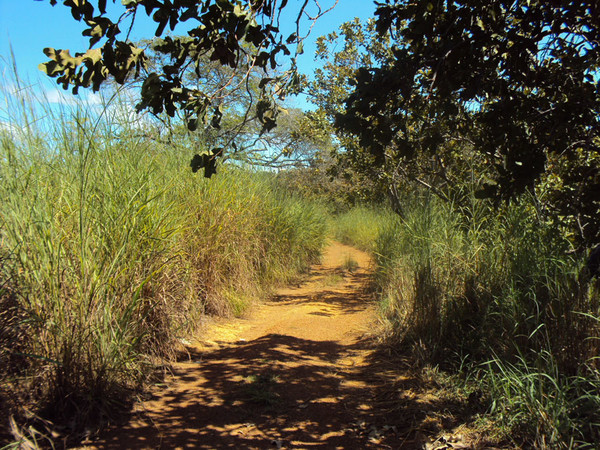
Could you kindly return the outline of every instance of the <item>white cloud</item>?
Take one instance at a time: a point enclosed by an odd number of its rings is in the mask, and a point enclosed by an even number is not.
[[[100,105],[104,104],[104,101],[101,94],[92,92],[89,92],[86,97],[85,95],[85,100],[87,104],[94,105]]]
[[[73,105],[77,104],[77,98],[68,91],[64,91],[59,89],[52,89],[47,91],[43,93],[45,100],[49,103],[56,104]]]
[[[9,133],[10,134],[12,134],[19,130],[15,125],[9,122],[0,120],[0,131],[5,131]]]

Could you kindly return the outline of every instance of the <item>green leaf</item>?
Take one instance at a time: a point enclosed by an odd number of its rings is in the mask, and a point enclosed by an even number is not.
[[[197,118],[192,118],[187,120],[187,126],[188,130],[192,131],[196,131],[198,122]]]
[[[216,129],[220,129],[221,127],[221,122],[223,115],[222,108],[219,104],[219,106],[215,108],[211,122],[211,126]]]
[[[207,155],[201,155],[195,154],[197,155],[194,155],[190,163],[190,166],[192,170],[192,172],[196,173],[201,168],[205,167],[205,161],[204,157]]]
[[[267,84],[275,80],[274,78],[266,77],[265,77],[261,79],[259,83],[259,89],[264,89]]]
[[[297,39],[297,34],[295,33],[293,33],[289,35],[286,41],[287,44],[291,44],[292,43]]]
[[[235,6],[229,1],[227,0],[216,0],[216,3],[219,7],[221,9],[224,11],[228,11],[230,12],[234,11]]]
[[[223,148],[217,148],[212,150],[213,156],[206,154],[199,155],[195,154],[190,163],[193,174],[204,168],[204,177],[209,178],[216,173],[216,158],[222,154]]]

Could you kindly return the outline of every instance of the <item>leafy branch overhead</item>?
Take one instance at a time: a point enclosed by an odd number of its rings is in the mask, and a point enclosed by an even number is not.
[[[141,98],[136,107],[137,111],[148,110],[155,114],[165,113],[172,117],[178,109],[183,112],[189,129],[194,131],[201,122],[218,128],[222,117],[219,102],[223,94],[222,90],[208,92],[197,86],[190,86],[186,81],[185,73],[192,67],[199,76],[206,59],[249,75],[252,70],[262,70],[264,76],[259,85],[261,91],[255,111],[264,133],[275,127],[278,110],[275,98],[281,99],[299,89],[300,78],[296,71],[295,55],[302,52],[301,19],[316,20],[324,13],[318,2],[314,0],[317,10],[312,16],[307,12],[308,1],[304,2],[296,17],[296,31],[287,36],[282,36],[278,25],[288,0],[122,0],[121,15],[115,20],[107,15],[107,0],[64,0],[63,5],[69,8],[74,19],[85,24],[82,35],[89,36],[89,50],[72,55],[69,50],[47,48],[43,51],[50,60],[38,66],[65,89],[71,88],[75,95],[81,87],[99,90],[104,81],[111,79],[122,85],[128,80],[142,78]],[[165,55],[164,64],[149,73],[146,49],[139,47],[128,39],[138,16],[142,14],[150,17],[156,25],[155,37],[162,37],[167,30],[175,31],[178,26],[185,26],[186,36],[165,36],[153,44],[152,50]],[[222,154],[221,149],[208,158],[194,158],[201,166],[193,165],[194,170],[204,167],[207,177],[214,172],[214,156]],[[276,75],[269,74],[278,66],[278,56],[291,57],[291,69]],[[58,0],[49,0],[54,7]],[[290,49],[295,45],[294,56]]]
[[[568,189],[560,189],[549,207],[561,218],[568,217],[578,228],[582,239],[589,242],[600,241],[600,225],[597,218],[600,213],[600,165],[585,166],[582,161],[597,161],[600,154],[600,4],[594,0],[465,1],[386,0],[377,2],[376,29],[382,37],[390,36],[392,42],[390,57],[373,65],[366,64],[354,72],[352,89],[336,119],[337,130],[357,137],[362,147],[369,150],[376,164],[383,165],[396,159],[407,161],[420,157],[436,159],[436,167],[446,167],[449,161],[439,150],[447,149],[451,139],[460,140],[478,152],[487,171],[478,196],[507,200],[526,191],[532,192],[559,167],[571,167],[557,176],[568,184]]]
[[[481,131],[474,137],[478,147],[487,155],[497,171],[498,176],[488,193],[507,196],[523,191],[537,179],[544,170],[548,153],[572,152],[582,146],[588,149],[597,148],[600,102],[597,77],[600,66],[600,11],[596,1],[560,1],[494,2],[470,1],[432,2],[412,0],[382,1],[376,12],[378,32],[394,37],[393,57],[379,67],[360,69],[356,78],[354,91],[347,100],[347,114],[339,117],[339,126],[363,136],[363,141],[379,158],[389,146],[398,146],[398,138],[403,132],[403,116],[416,105],[435,104],[435,113],[422,119],[431,123],[441,118]],[[369,123],[369,137],[364,131]]]

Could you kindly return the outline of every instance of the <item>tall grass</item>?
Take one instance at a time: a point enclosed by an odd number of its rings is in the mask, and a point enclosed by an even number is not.
[[[394,213],[383,207],[372,207],[366,206],[358,206],[334,216],[333,223],[333,233],[336,239],[344,244],[353,245],[365,251],[374,251],[377,240],[383,228],[386,224],[394,219]]]
[[[496,209],[474,200],[471,210],[459,212],[451,206],[423,196],[421,202],[410,208],[403,220],[398,219],[383,230],[378,239],[376,250],[379,268],[377,278],[382,294],[382,310],[387,319],[389,340],[412,349],[419,359],[449,367],[467,364],[481,373],[480,379],[493,399],[493,409],[510,434],[527,439],[539,446],[568,447],[570,443],[593,442],[597,437],[599,419],[598,411],[600,379],[596,363],[599,350],[598,292],[595,284],[581,284],[577,273],[584,262],[568,255],[569,242],[561,233],[538,217],[533,200],[525,198]]]
[[[563,374],[557,364],[556,357],[544,348],[537,352],[518,357],[514,363],[495,357],[483,365],[481,383],[490,394],[491,400],[490,411],[498,423],[504,427],[503,432],[517,442],[527,443],[538,448],[595,448],[600,438],[600,373],[592,367],[588,366],[578,374],[572,375]]]
[[[495,206],[473,198],[467,206],[444,203],[422,191],[406,198],[403,218],[380,207],[359,207],[335,216],[333,228],[336,239],[374,253],[377,264],[375,281],[380,293],[380,310],[385,322],[382,341],[412,352],[418,362],[456,371],[477,382],[487,401],[497,436],[524,447],[555,448],[592,448],[600,439],[600,374],[597,357],[600,353],[599,282],[579,277],[584,260],[570,251],[570,243],[562,231],[543,219],[537,209],[535,199],[526,196],[510,204]]]
[[[178,339],[195,331],[203,314],[227,315],[243,312],[249,300],[301,270],[319,255],[327,230],[323,210],[278,191],[270,176],[224,165],[220,174],[209,181],[195,175],[187,168],[190,151],[149,139],[142,124],[120,120],[111,104],[99,109],[79,105],[59,111],[46,102],[37,103],[23,93],[12,94],[15,102],[6,105],[3,116],[9,120],[0,131],[0,359],[3,407],[14,413],[22,403],[33,402],[39,416],[71,421],[73,430],[102,419],[148,376],[158,360],[173,355]]]

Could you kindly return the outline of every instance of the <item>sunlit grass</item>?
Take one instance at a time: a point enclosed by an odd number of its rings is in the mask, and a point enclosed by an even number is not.
[[[342,269],[348,272],[352,273],[356,271],[359,267],[359,263],[350,255],[347,255],[344,260],[342,264]]]
[[[375,244],[382,229],[388,222],[394,218],[394,214],[391,211],[384,208],[376,208],[365,206],[360,206],[351,209],[344,213],[335,216],[332,227],[335,238],[342,243],[352,245],[362,250],[371,251],[375,250]]]
[[[12,380],[15,398],[30,390],[34,409],[48,418],[69,420],[74,430],[102,420],[123,406],[123,402],[150,375],[157,362],[172,358],[178,339],[195,333],[203,314],[240,315],[274,285],[288,280],[317,260],[327,232],[324,208],[292,197],[274,183],[271,175],[224,164],[210,181],[189,171],[190,150],[150,139],[137,124],[118,121],[108,104],[104,110],[81,106],[59,112],[25,97],[6,108],[11,122],[0,130],[0,314],[1,375]]]

